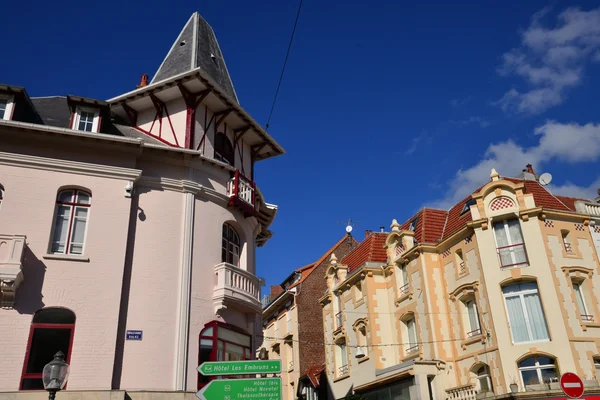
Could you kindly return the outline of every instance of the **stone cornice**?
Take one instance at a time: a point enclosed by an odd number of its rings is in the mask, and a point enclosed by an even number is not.
[[[4,152],[0,152],[0,165],[4,165],[67,173],[73,173],[83,175],[103,177],[107,178],[129,180],[135,182],[140,178],[142,171],[137,169],[119,167],[88,163],[56,159],[44,157],[34,156]]]

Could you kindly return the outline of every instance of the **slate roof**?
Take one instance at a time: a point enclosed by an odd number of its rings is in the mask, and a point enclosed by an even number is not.
[[[387,262],[387,256],[386,251],[384,248],[385,243],[388,233],[380,232],[369,232],[366,238],[359,245],[359,246],[342,259],[341,264],[348,266],[348,271],[349,273],[358,268],[367,262]]]
[[[231,99],[239,103],[235,90],[219,45],[212,27],[195,11],[190,18],[175,41],[150,83],[155,83],[194,69],[200,68],[210,76]]]

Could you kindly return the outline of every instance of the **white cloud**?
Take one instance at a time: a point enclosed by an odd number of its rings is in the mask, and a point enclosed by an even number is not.
[[[577,8],[569,8],[558,14],[556,26],[548,28],[543,25],[541,20],[549,13],[549,9],[544,9],[534,15],[528,28],[522,33],[520,46],[504,54],[502,58],[503,62],[497,71],[504,76],[516,76],[524,80],[527,85],[525,90],[510,89],[495,103],[505,111],[534,114],[540,113],[551,107],[561,104],[565,99],[567,90],[581,84],[585,66],[588,61],[600,61],[600,8],[589,11],[583,11]]]
[[[597,192],[598,188],[600,188],[600,177],[587,186],[579,186],[569,182],[559,186],[549,185],[549,189],[553,194],[571,197],[581,198],[593,200],[598,195]]]
[[[539,138],[538,144],[526,148],[510,140],[490,145],[481,160],[471,167],[458,170],[449,183],[446,195],[431,204],[436,207],[447,208],[459,201],[489,180],[490,171],[494,167],[501,175],[512,177],[518,176],[527,163],[532,163],[539,174],[544,164],[554,160],[567,163],[594,162],[600,159],[600,124],[591,123],[584,125],[573,123],[564,124],[552,121],[548,121],[533,131]],[[555,186],[558,193],[575,197],[592,197],[598,185],[600,178],[587,187],[581,187],[568,183],[561,186]]]

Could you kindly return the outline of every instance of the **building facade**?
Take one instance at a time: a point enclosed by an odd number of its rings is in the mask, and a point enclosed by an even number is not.
[[[563,372],[573,372],[584,380],[587,396],[599,395],[600,363],[600,265],[598,258],[600,251],[600,203],[553,195],[540,184],[530,165],[520,178],[502,178],[493,170],[489,182],[449,210],[423,209],[404,223],[393,222],[389,233],[378,235],[383,254],[366,250],[373,247],[375,236],[367,238],[356,250],[340,261],[331,259],[326,279],[329,290],[322,298],[327,377],[332,383],[333,399],[356,393],[367,399],[411,399],[562,398],[558,380]]]
[[[256,276],[255,251],[271,237],[269,229],[278,208],[266,202],[254,180],[254,163],[284,153],[281,147],[240,107],[213,30],[199,14],[193,13],[150,83],[145,75],[137,89],[105,101],[72,96],[30,98],[24,88],[0,84],[0,336],[3,342],[3,361],[0,365],[0,392],[41,390],[41,369],[59,349],[72,367],[66,392],[121,390],[136,398],[135,391],[195,392],[209,381],[195,371],[201,361],[253,359],[260,334],[260,279]]]
[[[262,312],[263,322],[263,342],[261,347],[267,359],[280,359],[282,364],[282,391],[284,400],[304,399],[309,400],[327,399],[328,386],[319,380],[320,374],[323,370],[325,361],[324,349],[321,344],[323,333],[322,313],[318,300],[327,288],[323,278],[331,256],[337,254],[343,257],[356,247],[357,243],[352,236],[346,235],[315,262],[297,269],[279,286],[271,287],[271,297],[266,301]]]

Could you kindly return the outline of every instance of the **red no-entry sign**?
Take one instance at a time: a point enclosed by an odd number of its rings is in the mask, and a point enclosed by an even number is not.
[[[570,372],[566,372],[561,376],[560,381],[560,385],[564,393],[571,398],[579,398],[583,395],[584,387],[583,382],[580,377],[575,374]]]

